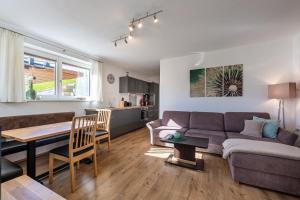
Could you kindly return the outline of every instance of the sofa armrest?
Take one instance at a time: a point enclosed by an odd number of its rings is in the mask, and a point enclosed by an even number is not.
[[[149,130],[150,134],[150,141],[151,145],[154,145],[154,135],[153,130],[158,127],[162,125],[161,124],[162,120],[160,119],[156,120],[155,120],[147,123],[146,125]]]
[[[294,133],[290,132],[289,131],[285,129],[279,128],[277,139],[281,142],[288,145],[294,145],[298,137],[298,135]]]

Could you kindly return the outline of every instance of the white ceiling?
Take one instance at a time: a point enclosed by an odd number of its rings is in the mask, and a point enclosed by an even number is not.
[[[153,76],[159,72],[159,59],[164,58],[184,55],[194,52],[199,52],[231,47],[295,34],[300,32],[300,0],[109,0],[0,0],[0,20],[7,23],[23,28],[30,32],[90,54],[98,56],[132,70]],[[119,34],[128,32],[128,22],[134,17],[138,17],[149,11],[154,11],[163,8],[163,13],[159,15],[160,24],[155,24],[150,20],[145,23],[143,28],[135,33],[135,39],[126,46],[122,44],[115,48],[112,42]]]

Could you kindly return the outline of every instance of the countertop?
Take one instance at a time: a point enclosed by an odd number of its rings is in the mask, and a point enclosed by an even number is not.
[[[120,108],[121,107],[119,107],[103,108],[104,109],[117,110],[121,110],[136,109],[148,109],[149,107],[153,107],[153,105],[148,105],[150,106],[132,106]],[[84,110],[93,111],[98,111],[102,108],[92,108],[90,109],[86,109]]]

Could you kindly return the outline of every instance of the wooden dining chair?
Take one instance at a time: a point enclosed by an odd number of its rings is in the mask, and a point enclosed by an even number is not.
[[[61,147],[56,148],[50,151],[49,162],[49,183],[51,184],[53,181],[53,173],[54,161],[55,159],[70,163],[71,190],[74,192],[76,188],[75,171],[74,164],[85,158],[93,156],[93,166],[94,176],[97,176],[97,171],[96,148],[96,141],[95,137],[97,120],[97,115],[90,115],[86,116],[74,117],[72,121],[72,126],[69,140],[69,144]]]
[[[111,146],[110,139],[110,124],[111,114],[111,110],[107,109],[100,109],[97,114],[98,116],[98,123],[96,133],[96,140],[99,144],[100,142],[100,140],[107,139],[108,151],[110,150],[110,144]]]

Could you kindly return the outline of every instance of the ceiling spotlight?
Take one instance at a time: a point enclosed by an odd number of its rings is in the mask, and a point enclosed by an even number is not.
[[[141,21],[139,21],[138,26],[138,28],[142,28],[143,25]]]
[[[117,42],[115,40],[114,46],[117,47]]]
[[[125,44],[126,43],[127,44],[128,43],[127,38],[126,36],[124,39]]]
[[[152,16],[154,17],[154,23],[157,23],[158,21],[158,17],[157,19],[156,15]]]
[[[130,32],[128,38],[129,40],[133,39],[133,37]]]
[[[133,23],[129,25],[129,30],[132,32],[134,29],[135,28]]]

